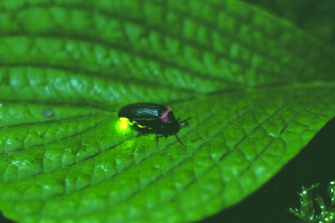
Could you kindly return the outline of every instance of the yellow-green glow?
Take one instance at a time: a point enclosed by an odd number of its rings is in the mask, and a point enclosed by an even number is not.
[[[119,127],[120,130],[123,131],[127,129],[130,123],[129,124],[129,119],[127,118],[122,118],[124,117],[120,118]]]
[[[129,120],[129,124],[132,125],[136,124],[139,128],[144,128],[147,126],[143,126],[139,124],[135,121],[131,122]]]
[[[121,121],[119,126],[121,131],[122,130],[123,130],[127,129],[129,125],[133,125],[135,124],[140,128],[147,128],[152,129],[150,128],[149,127],[138,124],[136,121],[131,121],[127,118],[123,117],[120,118]]]

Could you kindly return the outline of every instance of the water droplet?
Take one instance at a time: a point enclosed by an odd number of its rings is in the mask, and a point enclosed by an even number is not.
[[[50,108],[45,108],[44,110],[43,108],[42,114],[43,116],[48,117],[52,117],[54,115],[54,111]]]

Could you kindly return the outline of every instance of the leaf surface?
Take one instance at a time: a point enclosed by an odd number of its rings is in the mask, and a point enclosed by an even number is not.
[[[86,221],[95,222],[186,222],[198,220],[237,203],[261,186],[297,154],[335,113],[334,65],[334,52],[311,36],[253,6],[233,0],[181,1],[177,0],[163,1],[85,1],[55,0],[15,1],[5,0],[0,3],[0,152],[0,208],[6,216],[16,221],[33,222],[47,221],[52,222]],[[183,119],[190,117],[190,126],[181,129],[178,135],[184,144],[180,144],[174,136],[155,142],[155,135],[136,137],[135,131],[121,131],[117,113],[123,105],[145,101],[171,106],[176,117]]]

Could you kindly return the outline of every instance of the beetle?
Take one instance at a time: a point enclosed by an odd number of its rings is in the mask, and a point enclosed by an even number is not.
[[[166,138],[171,135],[175,135],[178,141],[183,144],[177,135],[178,131],[179,133],[180,128],[188,125],[187,119],[182,121],[178,121],[175,117],[173,113],[172,109],[166,106],[152,103],[134,103],[122,107],[118,113],[118,117],[122,120],[122,119],[126,119],[129,124],[133,126],[136,131],[139,132],[138,136],[143,135],[147,135],[152,133],[156,134],[156,141],[158,142],[158,137],[164,137]]]

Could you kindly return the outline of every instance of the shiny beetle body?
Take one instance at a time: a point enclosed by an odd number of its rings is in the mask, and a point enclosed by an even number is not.
[[[175,135],[178,141],[182,144],[177,135],[181,127],[187,125],[187,120],[180,122],[176,119],[172,111],[169,107],[162,105],[151,103],[136,103],[127,105],[121,108],[118,114],[118,118],[126,118],[129,124],[131,124],[135,130],[139,132],[139,135],[146,135],[152,133],[156,134],[156,141],[160,137],[164,137],[166,138],[170,135]]]

